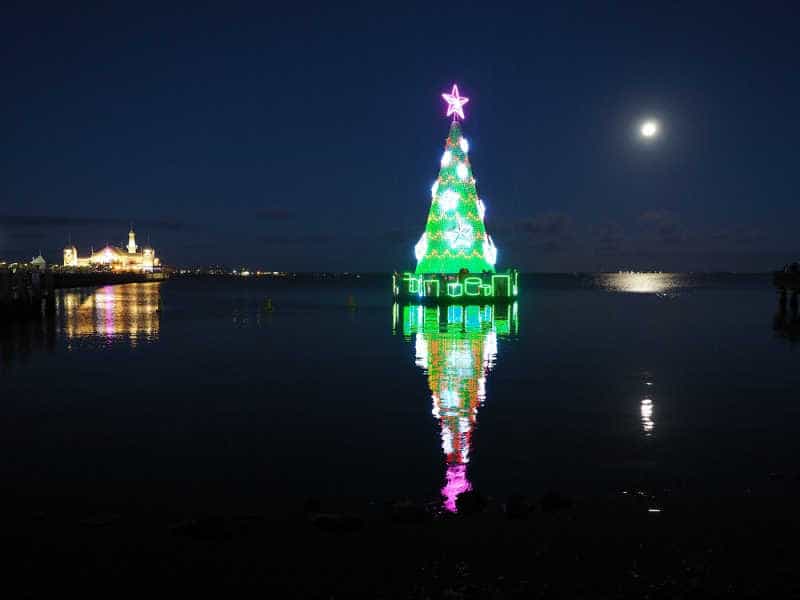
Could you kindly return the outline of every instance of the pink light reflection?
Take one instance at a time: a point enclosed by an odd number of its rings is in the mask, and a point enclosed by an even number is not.
[[[105,334],[107,338],[112,338],[115,332],[114,314],[114,302],[113,291],[109,286],[107,286],[101,289],[103,299],[104,297],[103,309],[105,312],[104,316],[105,324]]]
[[[445,500],[443,505],[446,510],[453,513],[457,512],[456,500],[459,495],[472,489],[471,483],[467,480],[467,465],[463,464],[450,464],[447,469],[446,478],[447,482],[441,490],[441,492]]]

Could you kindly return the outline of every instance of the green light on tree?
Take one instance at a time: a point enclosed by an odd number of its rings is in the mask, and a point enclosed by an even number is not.
[[[417,262],[416,273],[457,273],[464,269],[472,273],[493,272],[497,251],[491,238],[486,231],[484,222],[485,206],[478,196],[474,179],[468,157],[469,144],[462,134],[459,122],[454,119],[447,139],[438,177],[432,188],[432,200],[425,231],[415,247]],[[454,87],[456,98],[458,93]]]

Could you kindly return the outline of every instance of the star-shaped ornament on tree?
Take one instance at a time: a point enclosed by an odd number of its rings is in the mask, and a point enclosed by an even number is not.
[[[450,94],[444,93],[443,92],[442,97],[448,104],[446,115],[447,116],[453,115],[453,119],[456,120],[459,118],[463,120],[465,118],[464,114],[463,107],[469,100],[469,98],[460,96],[458,88],[456,84],[454,84]]]
[[[468,223],[464,222],[461,218],[457,216],[457,226],[443,234],[449,243],[451,247],[456,248],[460,247],[467,248],[473,245],[473,227]]]

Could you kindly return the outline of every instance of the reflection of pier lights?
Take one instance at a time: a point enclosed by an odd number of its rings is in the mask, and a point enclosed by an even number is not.
[[[472,488],[467,476],[467,465],[470,459],[471,437],[476,425],[478,409],[486,399],[486,374],[494,365],[497,352],[497,337],[517,332],[517,305],[497,306],[489,305],[474,305],[428,306],[410,305],[393,307],[394,330],[415,341],[415,364],[427,372],[432,402],[432,414],[439,421],[442,449],[446,459],[447,469],[442,491],[444,509],[455,512],[457,495]]]
[[[119,338],[125,338],[133,348],[140,338],[145,340],[156,339],[159,334],[159,314],[158,310],[160,290],[160,284],[156,282],[105,286],[87,295],[80,289],[65,291],[60,294],[59,310],[62,316],[63,328],[67,339],[98,336],[111,340]]]

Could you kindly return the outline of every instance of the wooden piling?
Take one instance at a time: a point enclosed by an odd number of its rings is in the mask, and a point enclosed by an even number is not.
[[[56,305],[55,298],[54,277],[52,272],[48,270],[44,275],[45,310],[46,315],[51,315],[55,313]]]
[[[11,302],[11,279],[10,274],[7,269],[3,268],[0,271],[0,319],[4,319],[9,314]]]

